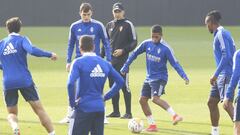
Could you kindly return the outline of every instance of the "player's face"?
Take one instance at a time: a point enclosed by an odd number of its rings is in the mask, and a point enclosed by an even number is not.
[[[159,43],[162,37],[162,35],[158,33],[152,33],[151,37],[152,35],[152,41],[155,43]]]
[[[92,12],[90,9],[88,12],[85,12],[81,11],[80,14],[81,18],[83,22],[89,22],[91,20]]]
[[[119,20],[124,18],[124,11],[120,10],[115,10],[114,9],[113,14],[114,19]]]
[[[209,16],[207,16],[205,20],[205,24],[207,28],[210,33],[213,33],[213,24],[210,20],[209,22]]]

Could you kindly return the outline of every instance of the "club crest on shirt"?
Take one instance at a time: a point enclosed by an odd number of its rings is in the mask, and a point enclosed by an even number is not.
[[[120,33],[123,29],[123,26],[120,26],[119,29]]]
[[[76,31],[81,32],[82,30],[80,28]]]
[[[92,32],[94,32],[94,28],[92,27],[90,28],[90,32],[94,33]]]

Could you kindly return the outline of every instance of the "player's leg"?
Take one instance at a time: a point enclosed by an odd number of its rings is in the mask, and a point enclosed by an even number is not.
[[[233,122],[234,120],[234,135],[240,135],[240,100],[238,96],[236,99],[236,101],[234,113]]]
[[[119,104],[120,95],[119,92],[115,94],[112,98],[112,100],[113,112],[106,116],[109,117],[120,117]],[[109,80],[109,86],[112,87],[114,83],[114,79],[113,81],[110,77]],[[113,65],[114,69],[116,66],[117,65]]]
[[[166,81],[162,80],[157,80],[155,81],[150,82],[151,91],[152,95],[152,102],[159,106],[165,110],[172,116],[173,124],[174,125],[175,125],[179,122],[183,120],[183,118],[177,114],[175,112],[171,106],[164,100],[159,97],[165,93],[165,87],[167,83]]]
[[[20,89],[20,91],[25,100],[30,104],[35,113],[39,118],[40,122],[41,122],[42,126],[44,126],[46,130],[49,134],[50,135],[55,135],[55,131],[54,130],[53,125],[49,117],[43,107],[39,99],[39,98],[35,85],[33,84],[32,86]]]
[[[234,135],[240,135],[240,121],[236,121],[235,123],[234,121]]]
[[[93,122],[95,118],[95,114],[93,113],[86,113],[82,111],[78,110],[75,111],[75,116],[74,121],[72,133],[71,135],[89,135],[92,125]]]
[[[151,132],[156,132],[158,130],[156,124],[156,123],[152,115],[152,113],[150,107],[148,103],[148,101],[151,97],[151,88],[148,82],[145,81],[143,85],[142,90],[141,96],[139,100],[139,102],[141,106],[142,110],[144,113],[147,119],[149,125],[147,129],[145,130]]]
[[[18,99],[18,91],[17,89],[15,90],[10,90],[4,91],[5,102],[7,106],[7,108],[8,114],[7,119],[13,131],[14,135],[20,135],[20,133],[18,123],[18,117],[17,119],[18,109],[17,105]]]
[[[218,103],[220,102],[220,98],[219,94],[218,87],[217,85],[214,86],[212,86],[209,98],[207,104],[210,112],[210,116],[212,128],[211,134],[214,135],[219,135],[219,126],[218,128],[220,115],[219,112]]]
[[[63,124],[70,123],[71,119],[71,117],[70,119],[71,115],[73,112],[72,113],[73,109],[69,106],[67,108],[67,113],[65,117],[58,122],[61,124]],[[75,92],[78,88],[79,90],[79,85],[80,81],[79,83],[80,79],[76,79],[78,80],[76,81],[74,90]]]
[[[126,119],[130,119],[132,118],[131,107],[131,92],[129,86],[129,84],[128,73],[124,75],[121,76],[124,78],[125,82],[123,87],[122,88],[123,93],[124,97],[126,112],[121,118]]]
[[[104,133],[104,122],[103,124],[104,120],[104,112],[97,112],[96,111],[95,116],[91,129],[91,135],[103,135]]]
[[[231,77],[223,76],[222,78],[221,76],[219,80],[218,78],[218,85],[220,96],[220,101],[222,102],[225,96],[228,86],[230,82]],[[230,101],[229,104],[227,106],[223,105],[224,110],[226,111],[231,119],[232,121],[233,119],[234,112],[233,99],[230,99],[231,103]]]

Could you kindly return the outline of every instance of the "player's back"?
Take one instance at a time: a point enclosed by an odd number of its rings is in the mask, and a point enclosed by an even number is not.
[[[94,53],[89,53],[75,60],[74,64],[75,64],[77,65],[78,70],[80,78],[79,84],[79,88],[77,90],[77,99],[81,99],[79,101],[79,108],[84,111],[89,112],[104,111],[104,108],[103,97],[102,97],[104,85],[111,69],[111,65],[109,63],[98,56],[94,55]],[[73,64],[73,69],[74,67],[75,66]]]
[[[3,77],[4,89],[9,89],[18,88],[22,87],[29,86],[33,83],[31,75],[27,67],[27,53],[24,49],[22,45],[23,44],[23,40],[27,40],[26,38],[19,35],[20,34],[13,33],[1,41],[0,48],[0,59],[2,64],[3,70]]]

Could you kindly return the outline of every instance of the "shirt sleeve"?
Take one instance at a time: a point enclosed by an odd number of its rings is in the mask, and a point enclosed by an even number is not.
[[[232,60],[231,55],[229,49],[230,44],[229,43],[227,40],[227,38],[225,34],[221,33],[217,35],[218,41],[219,39],[220,47],[222,55],[221,59],[217,68],[214,75],[216,77],[218,77],[221,72],[228,63],[228,61],[231,61]]]
[[[168,48],[167,53],[167,58],[169,61],[171,65],[183,79],[187,79],[188,81],[188,78],[182,67],[179,63],[174,55],[173,50],[170,48]]]
[[[74,46],[76,42],[76,37],[75,37],[73,25],[71,25],[69,32],[68,46],[67,53],[67,63],[71,63],[72,55],[74,50]]]
[[[103,24],[101,22],[100,24],[100,36],[104,47],[105,55],[107,59],[107,61],[111,61],[111,49],[109,39],[107,35],[106,29],[105,28]]]
[[[110,68],[111,68],[109,73],[108,76],[110,78],[114,81],[114,83],[112,87],[110,89],[104,96],[104,101],[105,101],[111,98],[117,93],[119,92],[119,91],[122,87],[124,83],[124,80],[120,74],[110,65],[109,64]]]
[[[137,56],[141,54],[146,51],[146,43],[144,42],[140,44],[133,52],[128,58],[124,65],[120,71],[125,73],[128,72],[129,67],[130,65],[133,61],[134,60],[138,57]]]
[[[233,59],[233,74],[230,81],[229,87],[227,88],[226,97],[226,98],[231,99],[233,99],[234,95],[234,92],[239,81],[240,75],[240,53],[239,51],[235,53]]]
[[[127,20],[127,22],[129,25],[128,29],[128,33],[126,33],[130,36],[128,36],[129,38],[129,42],[126,46],[125,48],[124,46],[124,53],[128,53],[135,49],[137,45],[137,35],[133,24],[131,24],[133,23]]]
[[[75,93],[74,88],[76,80],[78,79],[80,75],[79,74],[79,65],[75,62],[77,61],[74,61],[71,67],[70,72],[68,76],[67,87],[68,90],[69,104],[72,108],[75,107]],[[80,86],[80,83],[79,84]]]
[[[38,48],[32,45],[31,41],[26,37],[24,37],[22,45],[25,51],[30,54],[37,57],[51,57],[52,55],[52,53],[50,52],[45,51]]]

